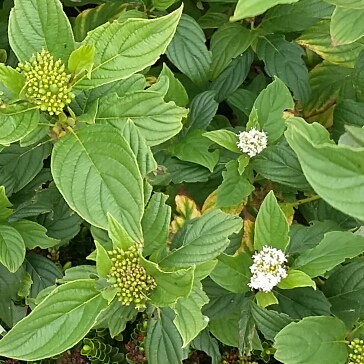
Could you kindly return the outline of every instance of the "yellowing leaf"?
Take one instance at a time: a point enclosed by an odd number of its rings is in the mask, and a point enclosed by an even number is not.
[[[176,210],[180,215],[176,215],[171,223],[171,232],[174,234],[188,221],[200,216],[201,216],[201,212],[196,204],[189,196],[183,195],[177,195],[175,198]]]

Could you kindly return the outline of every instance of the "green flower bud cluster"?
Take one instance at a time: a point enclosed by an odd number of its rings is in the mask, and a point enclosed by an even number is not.
[[[352,351],[349,355],[349,359],[348,364],[364,364],[364,340],[361,340],[357,338],[356,338],[350,342],[348,346]]]
[[[65,67],[60,59],[55,61],[52,55],[44,49],[31,58],[29,62],[21,63],[18,64],[17,70],[24,75],[26,82],[24,92],[26,99],[40,107],[41,110],[47,112],[51,115],[56,115],[60,114],[65,106],[70,103],[75,96],[71,91],[70,82],[71,75],[65,72]]]
[[[119,248],[109,252],[113,265],[109,273],[109,277],[110,281],[114,282],[114,287],[118,288],[117,296],[119,300],[123,305],[127,306],[134,302],[137,309],[145,308],[145,303],[150,292],[156,287],[156,283],[153,277],[150,276],[140,264],[140,259],[138,251],[138,245],[134,245],[125,251]]]

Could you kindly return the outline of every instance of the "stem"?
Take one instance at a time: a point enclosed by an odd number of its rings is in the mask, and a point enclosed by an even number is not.
[[[314,201],[321,199],[322,198],[318,195],[316,195],[303,199],[295,201],[297,202],[292,203],[290,204],[294,207],[296,207],[303,204]]]

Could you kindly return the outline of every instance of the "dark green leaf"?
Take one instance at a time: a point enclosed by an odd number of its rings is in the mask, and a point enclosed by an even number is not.
[[[189,108],[190,109],[189,116],[189,129],[206,129],[212,120],[216,113],[218,108],[218,104],[215,100],[216,91],[205,91],[197,95],[191,102]]]
[[[211,337],[208,329],[204,329],[191,343],[191,346],[196,349],[199,350],[203,351],[208,355],[210,356],[212,360],[212,364],[219,364],[221,360],[221,356],[217,340]]]

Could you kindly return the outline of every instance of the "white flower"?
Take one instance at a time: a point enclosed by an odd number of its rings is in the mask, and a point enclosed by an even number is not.
[[[240,132],[238,135],[239,140],[237,143],[238,148],[244,153],[248,154],[251,158],[263,151],[267,146],[267,142],[268,140],[267,135],[264,131],[260,131],[255,128],[253,128],[248,131]]]
[[[285,264],[287,261],[286,257],[282,250],[277,249],[266,246],[263,246],[262,250],[253,255],[253,265],[249,268],[252,274],[251,279],[249,284],[248,284],[251,289],[256,289],[265,292],[270,292],[283,278],[287,277],[287,274]]]

